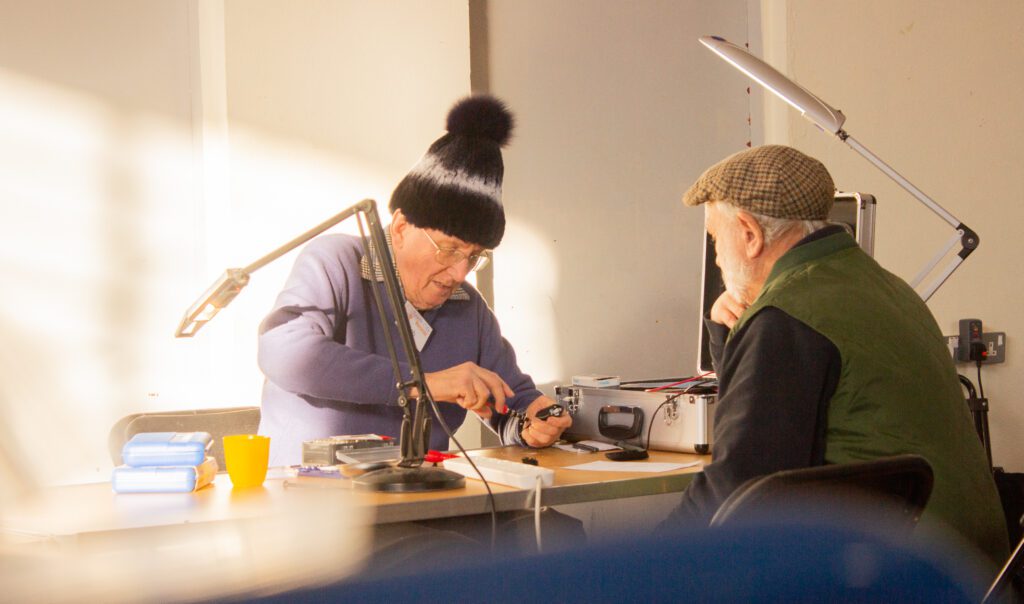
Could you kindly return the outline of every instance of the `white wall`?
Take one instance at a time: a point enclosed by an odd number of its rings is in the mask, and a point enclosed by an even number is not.
[[[270,306],[288,271],[288,258],[259,272],[238,300],[192,341],[171,337],[186,307],[228,266],[241,267],[359,199],[373,196],[384,204],[394,184],[443,131],[445,113],[454,99],[469,92],[468,10],[464,2],[411,1],[374,3],[178,0],[0,2],[0,200],[5,218],[0,223],[0,414],[6,437],[0,448],[0,467],[8,450],[30,451],[35,474],[46,483],[108,479],[107,433],[118,417],[137,411],[258,404],[261,378],[255,364],[256,325]]]
[[[783,59],[775,65],[848,116],[844,129],[980,235],[981,244],[928,303],[945,334],[956,334],[958,318],[982,318],[986,330],[1007,332],[1007,363],[985,367],[981,376],[991,405],[990,418],[994,462],[1016,472],[1024,469],[1024,375],[1020,372],[1022,351],[1014,346],[1024,327],[1017,301],[1024,297],[1024,282],[1014,267],[1024,255],[1024,240],[1018,232],[1024,219],[1024,205],[1020,190],[1024,93],[1024,3],[1008,0],[969,2],[918,0],[821,3],[813,0],[788,0],[784,3],[766,1],[766,28],[788,42],[783,53],[768,34],[766,52]],[[789,111],[788,125],[774,142],[787,142],[825,161],[840,188],[874,193],[879,200],[875,258],[894,272],[909,280],[949,237],[953,230],[848,147]],[[963,365],[960,371],[977,383],[975,368]]]
[[[507,152],[504,197],[509,228],[495,260],[495,309],[524,366],[546,388],[582,373],[612,373],[635,379],[691,375],[696,367],[703,212],[683,207],[680,196],[708,165],[747,144],[755,134],[748,122],[751,106],[744,81],[728,71],[696,39],[715,32],[741,42],[759,39],[759,22],[749,23],[747,2],[536,1],[487,2],[490,91],[507,100],[519,119],[516,134]]]
[[[184,2],[103,1],[91,2],[0,2],[0,200],[4,217],[0,224],[0,267],[3,292],[0,304],[0,412],[12,440],[3,443],[29,452],[34,475],[45,481],[109,477],[106,435],[117,416],[146,403],[148,395],[166,381],[186,379],[183,373],[172,374],[176,361],[170,347],[174,325],[181,310],[177,297],[189,282],[178,261],[193,255],[189,233],[195,216],[191,128],[189,6]]]

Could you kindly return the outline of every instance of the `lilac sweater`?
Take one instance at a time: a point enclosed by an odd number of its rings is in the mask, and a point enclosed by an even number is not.
[[[398,438],[402,416],[393,371],[369,280],[364,279],[359,268],[363,250],[359,238],[347,235],[320,236],[303,249],[273,309],[260,326],[258,364],[265,376],[259,433],[271,437],[270,465],[300,464],[303,441],[334,435],[374,433]],[[530,377],[519,370],[514,351],[501,334],[496,318],[476,289],[464,283],[469,300],[450,299],[440,307],[421,313],[434,330],[420,354],[424,372],[435,372],[469,361],[500,374],[516,394],[508,406],[521,412],[541,394]],[[455,431],[467,412],[453,403],[437,402],[447,423]],[[431,428],[429,448],[447,450],[449,439],[434,418]],[[491,423],[502,433],[507,416],[494,415]],[[391,329],[395,347],[402,358],[401,345],[396,329]],[[402,359],[403,376],[408,377],[408,364]]]

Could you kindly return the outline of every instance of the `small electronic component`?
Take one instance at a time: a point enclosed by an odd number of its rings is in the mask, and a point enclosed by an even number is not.
[[[566,412],[566,408],[556,403],[538,411],[535,417],[539,420],[545,420],[550,417],[562,417]]]
[[[357,451],[367,449],[393,448],[397,450],[397,441],[387,436],[372,434],[362,434],[358,435],[342,435],[304,441],[302,445],[302,465],[332,466],[339,461],[337,454]]]
[[[619,441],[615,443],[623,450],[610,452],[605,455],[609,460],[616,461],[633,461],[647,459],[649,456],[646,449],[630,444],[624,441]]]
[[[609,460],[616,461],[633,461],[647,459],[649,456],[646,450],[633,451],[629,450],[623,450],[619,451],[615,451],[604,454]]]
[[[297,470],[297,476],[302,476],[328,478],[343,478],[345,477],[337,466],[298,465]]]

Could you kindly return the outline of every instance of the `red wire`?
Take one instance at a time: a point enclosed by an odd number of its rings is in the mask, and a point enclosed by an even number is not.
[[[697,376],[690,377],[683,380],[662,386],[654,388],[646,389],[645,392],[656,392],[677,386],[686,383],[698,380],[703,378],[714,373],[713,371],[709,371]]]

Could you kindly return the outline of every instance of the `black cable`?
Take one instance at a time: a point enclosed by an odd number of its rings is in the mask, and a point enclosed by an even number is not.
[[[961,374],[958,374],[958,378],[961,383],[963,387],[967,389],[969,398],[973,399],[977,398],[977,393],[975,389],[974,384],[965,376]]]
[[[454,435],[441,414],[437,404],[429,393],[425,382],[423,386],[427,394],[427,398],[436,417],[445,433],[456,445],[458,449],[476,472],[484,484],[487,491],[491,518],[491,553],[495,553],[496,543],[496,527],[497,523],[496,514],[496,505],[493,493],[488,482],[479,469],[458,440]],[[466,410],[466,414],[474,412],[470,410]]]
[[[675,394],[664,401],[657,407],[651,416],[651,419],[648,426],[648,431],[646,439],[646,444],[645,448],[649,450],[650,448],[650,441],[652,429],[659,411],[664,407],[689,391],[688,389]]]
[[[685,377],[674,377],[672,378],[661,378],[634,380],[624,381],[620,382],[620,386],[639,384],[668,383],[674,383],[686,379]]]
[[[981,375],[981,370],[982,362],[980,359],[976,362],[977,370],[978,388],[979,390],[980,398],[984,399],[985,398]]]
[[[496,506],[491,488],[482,473],[456,438],[445,421],[427,387],[424,376],[423,390],[421,394],[429,401],[434,414],[448,437],[454,442],[460,451],[480,477],[487,491],[492,523],[491,540],[491,549],[493,554],[496,542]],[[364,254],[370,258],[371,272],[375,272],[377,267],[381,265],[380,260],[377,255],[380,251],[368,243],[363,224],[363,219],[358,219],[357,223],[360,233]],[[389,321],[382,321],[383,330],[396,381],[401,384],[401,373],[389,327]],[[386,317],[382,299],[378,287],[371,287],[377,310],[381,317]],[[392,309],[397,313],[401,309]],[[405,413],[410,412],[406,407]]]
[[[487,491],[491,517],[491,549],[493,554],[496,543],[496,505],[490,485],[464,448],[454,435],[441,414],[425,382],[422,384],[426,398],[430,403],[433,412],[445,433],[456,445],[458,449],[469,462],[484,484]],[[371,272],[381,265],[376,255],[377,250],[373,246],[368,244],[361,219],[357,221],[365,254],[371,258]],[[401,375],[387,321],[383,321],[383,326],[385,335],[384,339],[387,344],[396,379],[401,383]],[[372,288],[378,312],[382,317],[386,317],[382,301],[377,288]],[[467,410],[467,414],[474,411]]]
[[[976,361],[978,384],[981,404],[986,406],[981,419],[981,438],[986,454],[990,470],[993,468],[993,463],[991,449],[991,439],[987,414],[987,401],[985,397],[981,374],[982,359],[980,358]]]
[[[974,426],[986,454],[990,469],[992,468],[991,440],[987,415],[987,401],[984,396],[983,385],[981,381],[981,369],[982,361],[977,361],[978,382],[981,396],[978,396],[979,391],[975,390],[974,384],[964,375],[958,373],[958,379],[968,393],[968,403],[974,422]]]
[[[646,441],[646,449],[650,449],[650,441],[652,429],[659,411],[668,404],[674,401],[684,394],[688,394],[696,390],[700,390],[710,383],[717,383],[717,378],[705,378],[698,381],[688,384],[686,388],[679,392],[668,398],[656,408],[651,417],[648,427],[648,431]],[[971,388],[973,391],[973,384]],[[962,379],[966,379],[961,376]]]

